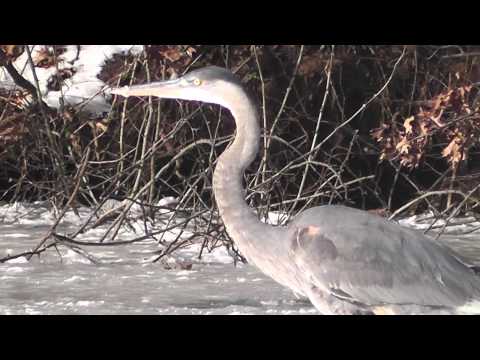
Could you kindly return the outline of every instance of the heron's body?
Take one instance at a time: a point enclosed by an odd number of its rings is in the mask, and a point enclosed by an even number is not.
[[[256,156],[260,134],[258,117],[255,107],[244,91],[239,81],[227,70],[215,67],[210,67],[191,72],[179,80],[116,89],[115,93],[125,96],[155,96],[217,103],[229,109],[236,120],[237,130],[235,141],[222,155],[215,170],[213,181],[214,191],[219,211],[228,232],[248,261],[278,282],[298,294],[308,297],[321,313],[329,314],[378,313],[455,313],[480,299],[480,280],[469,267],[462,263],[451,250],[419,232],[404,227],[367,212],[341,206],[324,206],[312,208],[300,214],[287,227],[273,227],[261,222],[244,201],[243,172]]]
[[[308,280],[305,292],[310,291],[309,297],[322,312],[381,311],[388,310],[393,313],[455,313],[457,309],[472,301],[480,298],[480,281],[473,271],[465,265],[446,247],[417,231],[409,229],[367,212],[341,206],[324,206],[307,210],[289,225],[289,237],[293,238],[290,255],[292,260]]]

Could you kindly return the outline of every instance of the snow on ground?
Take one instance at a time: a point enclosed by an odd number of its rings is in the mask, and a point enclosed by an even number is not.
[[[68,45],[65,52],[58,56],[58,70],[75,69],[75,74],[70,78],[65,80],[60,91],[48,91],[47,86],[48,80],[57,72],[56,65],[46,68],[36,67],[35,71],[38,78],[40,88],[46,103],[53,108],[59,108],[59,99],[63,96],[66,103],[72,105],[85,104],[84,110],[94,113],[109,112],[110,106],[105,99],[109,92],[104,82],[97,78],[106,60],[119,53],[128,53],[137,54],[143,51],[143,45]],[[33,84],[35,84],[33,72],[28,63],[28,55],[26,51],[15,60],[14,65],[19,73]],[[0,67],[0,88],[11,89],[15,87],[13,80],[4,69]],[[31,45],[33,60],[37,56],[43,45]]]
[[[21,242],[23,238],[32,241],[32,233],[19,231],[23,229],[39,229],[35,237],[39,240],[56,221],[56,211],[46,202],[38,201],[31,204],[16,203],[0,205],[0,235],[3,229],[3,237],[7,237],[13,241]],[[134,204],[130,209],[131,218],[139,220],[130,221],[128,226],[121,227],[117,240],[130,240],[144,235],[145,225],[141,218],[143,213],[140,205]],[[64,233],[73,232],[90,217],[92,210],[85,207],[78,207],[75,212],[69,209],[62,219],[57,230],[60,234]],[[232,258],[223,247],[219,247],[210,252],[205,252],[202,261],[229,264],[233,262]],[[95,242],[102,236],[111,224],[107,223],[78,236],[75,240]],[[196,258],[201,248],[201,243],[194,243],[186,249],[180,249],[178,253],[183,260],[190,260]],[[147,224],[149,231],[158,231],[169,218],[171,213],[167,209],[158,211],[159,223],[158,227],[152,227],[151,224]],[[162,239],[168,243],[175,240],[179,234],[180,230],[173,229],[167,232]],[[155,206],[174,206],[176,200],[172,198],[166,198],[159,201]],[[2,251],[2,243],[0,243],[0,257],[12,253],[12,249],[6,248]],[[68,250],[64,257],[77,257],[76,253]],[[188,229],[183,230],[182,236],[187,237],[192,234]],[[142,244],[157,244],[152,240],[146,239]],[[102,249],[102,255],[108,257],[112,255]],[[148,253],[158,249],[150,247],[145,251]],[[119,202],[112,199],[112,207]]]
[[[12,204],[5,204],[0,206],[0,234],[13,242],[31,242],[33,238],[40,239],[49,228],[56,220],[56,211],[46,202],[39,201],[29,204],[18,203]],[[472,247],[471,251],[476,251],[480,241],[480,223],[472,217],[451,219],[439,240],[464,248],[466,244]],[[426,233],[433,237],[445,224],[444,220],[435,221],[433,214],[422,214],[398,220],[401,225],[419,230],[425,231],[429,229],[433,223],[433,229]],[[130,212],[132,220],[129,225],[122,227],[116,240],[130,240],[143,235],[145,230],[145,223],[141,220],[143,213],[140,205],[134,204],[131,208]],[[73,211],[67,211],[57,230],[60,234],[64,233],[73,232],[90,217],[92,209],[80,207]],[[233,260],[224,247],[220,246],[211,252],[205,251],[201,260],[206,263],[214,263],[231,264]],[[202,245],[199,241],[181,249],[177,253],[179,259],[189,261],[197,257]],[[77,240],[95,242],[103,235],[109,225],[108,223],[78,235]],[[147,223],[148,231],[160,231],[171,215],[170,210],[158,210],[159,221],[155,227]],[[271,212],[268,217],[268,222],[272,224],[284,223],[286,216],[276,212]],[[180,230],[174,229],[165,233],[163,240],[169,243],[177,238]],[[174,207],[176,203],[175,198],[164,198],[155,205],[163,207]],[[136,249],[139,253],[143,252],[147,255],[152,252],[152,244],[158,248],[162,248],[152,240],[146,240],[140,243],[150,245],[144,250]],[[13,248],[1,246],[6,243],[0,243],[0,257],[14,252]],[[109,252],[104,249],[101,253],[107,258],[114,257],[114,252]],[[64,257],[82,257],[72,251],[67,251]],[[115,207],[120,203],[113,199],[106,208]],[[181,235],[185,238],[192,234],[187,227]],[[34,236],[28,231],[21,231],[21,229],[40,230]],[[145,255],[142,262],[149,262],[151,258]],[[22,259],[13,259],[12,263],[22,262]],[[155,253],[150,257],[155,258]]]

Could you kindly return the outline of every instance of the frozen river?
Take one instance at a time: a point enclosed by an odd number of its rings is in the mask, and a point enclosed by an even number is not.
[[[197,259],[198,245],[180,250],[171,269],[166,269],[164,264],[150,262],[154,251],[160,249],[152,240],[125,246],[91,247],[87,250],[101,262],[97,265],[93,264],[84,257],[65,247],[58,247],[59,253],[52,248],[39,257],[35,256],[29,261],[22,257],[0,264],[0,314],[317,314],[308,301],[296,299],[292,293],[265,276],[252,266],[240,264],[234,266],[232,260],[222,247],[204,255],[201,260]],[[25,251],[33,248],[48,230],[54,218],[44,205],[31,205],[0,206],[0,257]],[[454,234],[441,238],[473,263],[480,264],[480,236],[476,232],[459,240]],[[63,226],[65,230],[78,227],[80,220],[72,213],[67,216]],[[102,229],[96,229],[86,234],[81,240],[94,241],[102,233]],[[177,265],[183,262],[193,266],[188,270]],[[128,238],[131,234],[126,231],[120,237]],[[83,209],[79,215],[86,215],[89,210]],[[464,224],[455,230],[466,230]],[[405,224],[413,226],[411,221]],[[425,225],[415,224],[419,228]]]
[[[0,288],[0,314],[307,314],[316,312],[309,303],[296,300],[289,291],[282,288],[261,274],[251,266],[235,268],[231,265],[217,264],[208,264],[195,267],[193,271],[166,271],[156,264],[121,263],[103,266],[74,263],[42,263],[35,261],[30,264],[0,264],[1,277]]]
[[[61,257],[52,247],[39,257],[34,256],[29,262],[23,257],[0,264],[0,314],[316,314],[315,309],[306,301],[296,299],[292,293],[264,275],[251,265],[238,264],[234,266],[231,258],[222,247],[204,255],[201,260],[196,259],[200,247],[196,245],[178,251],[176,262],[192,264],[190,271],[173,265],[169,271],[161,263],[151,263],[152,253],[159,248],[153,241],[144,241],[127,246],[91,247],[87,251],[101,261],[100,265],[93,264],[84,257],[64,247],[58,247]],[[53,220],[50,212],[42,205],[6,206],[0,207],[0,257],[26,251],[35,247],[46,232]],[[81,221],[73,214],[68,214],[62,228],[67,230],[76,228]],[[95,240],[104,229],[99,228],[81,240]],[[119,237],[124,239],[133,234],[126,232]],[[80,214],[86,215],[84,208]]]

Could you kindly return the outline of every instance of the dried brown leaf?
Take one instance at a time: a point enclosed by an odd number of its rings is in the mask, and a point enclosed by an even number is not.
[[[161,52],[162,56],[172,62],[175,62],[182,58],[182,54],[180,50],[176,48],[171,48]]]
[[[411,145],[407,138],[403,137],[400,141],[396,146],[397,151],[401,154],[407,154],[409,153],[412,146]]]
[[[416,117],[412,116],[408,118],[404,121],[404,126],[406,134],[412,134],[413,132],[413,126],[412,124],[415,120],[415,118]]]
[[[464,158],[465,156],[460,145],[457,142],[454,138],[442,152],[442,156],[448,159],[448,161],[454,165],[456,165],[461,162]]]
[[[12,62],[16,60],[19,56],[23,54],[24,50],[24,45],[0,45],[0,66],[5,66],[8,62]]]

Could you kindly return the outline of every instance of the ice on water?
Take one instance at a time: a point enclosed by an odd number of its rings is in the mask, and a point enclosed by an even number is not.
[[[163,264],[152,262],[161,246],[150,239],[127,246],[91,247],[86,249],[101,262],[96,266],[83,256],[70,249],[58,246],[59,254],[53,249],[28,261],[22,257],[0,265],[0,314],[235,314],[317,314],[308,301],[297,299],[292,293],[264,275],[251,265],[238,264],[234,267],[233,260],[224,247],[219,247],[210,252],[206,251],[202,257],[198,259],[201,243],[195,243],[178,251],[174,257],[166,259],[166,263],[172,265],[168,271]],[[0,205],[0,256],[22,252],[34,247],[55,221],[54,211],[46,203],[39,202],[31,204]],[[459,240],[454,233],[466,228],[464,224],[449,228],[453,234],[440,238],[475,261],[480,258],[478,231]],[[78,215],[69,210],[60,226],[60,232],[73,232],[90,215],[91,209],[79,208]],[[133,227],[125,227],[120,231],[119,240],[130,239],[140,235],[144,225],[140,218]],[[79,240],[97,241],[109,224],[105,224],[82,235]],[[403,219],[402,225],[422,229],[428,221],[428,216]],[[172,266],[180,261],[193,264],[190,270]],[[163,199],[162,206],[174,203],[173,199]],[[173,232],[167,236],[167,241],[173,240],[177,235]],[[479,223],[472,223],[466,226],[478,227]],[[279,218],[276,213],[269,218]]]
[[[315,309],[306,301],[300,301],[288,290],[277,284],[250,265],[238,264],[234,266],[232,258],[224,247],[218,247],[211,252],[205,251],[202,258],[198,259],[201,243],[195,243],[178,251],[167,263],[187,262],[193,264],[191,270],[182,269],[171,266],[169,271],[161,263],[151,263],[157,255],[152,253],[162,248],[152,240],[148,240],[126,246],[90,247],[85,249],[101,261],[100,265],[95,265],[83,256],[70,249],[58,246],[59,254],[53,249],[28,261],[23,257],[0,264],[0,314],[223,314],[316,314]],[[54,213],[47,203],[38,202],[33,204],[17,204],[0,206],[0,257],[27,251],[35,246],[55,221]],[[91,214],[88,208],[80,208],[77,215],[69,210],[60,226],[60,233],[73,232]],[[140,235],[143,228],[143,221],[139,220],[132,228],[123,227],[118,240],[130,239]],[[82,234],[80,240],[97,241],[109,224]],[[177,234],[171,233],[166,241],[174,239]],[[165,199],[162,206],[172,203]]]

